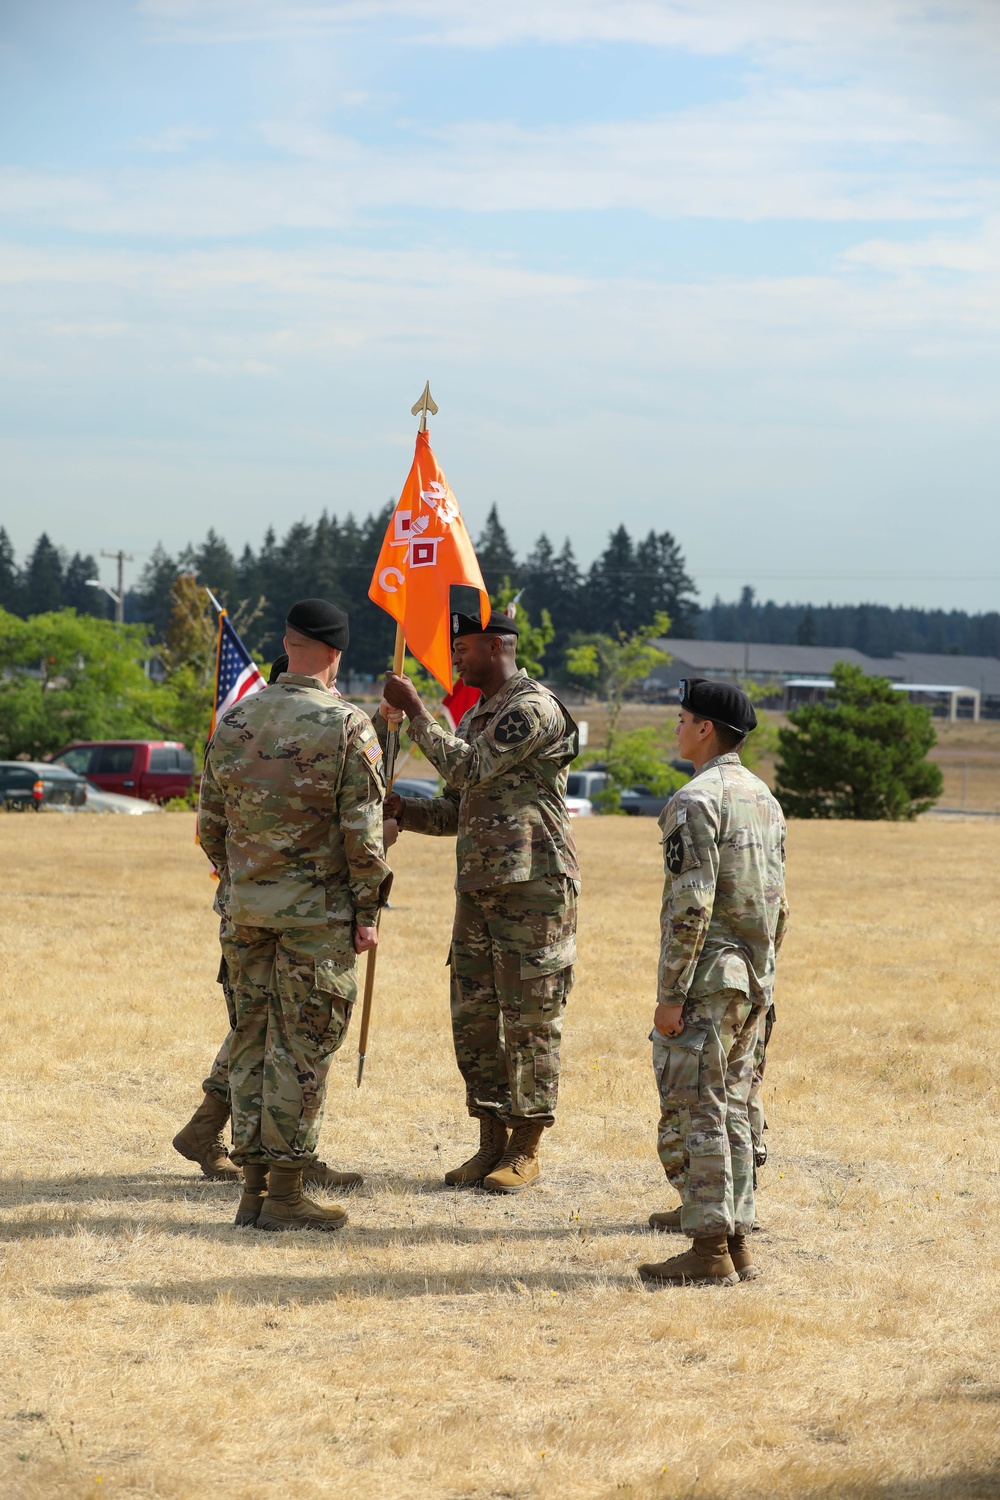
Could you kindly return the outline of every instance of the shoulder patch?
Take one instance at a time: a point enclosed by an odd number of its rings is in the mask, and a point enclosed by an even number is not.
[[[363,754],[366,760],[373,766],[382,761],[382,750],[376,739],[364,746]]]
[[[664,843],[664,859],[665,867],[670,874],[676,876],[682,873],[685,851],[683,835],[679,828],[675,827]]]
[[[524,742],[531,734],[533,727],[532,717],[523,709],[515,707],[502,713],[492,729],[492,736],[501,747],[512,747]]]

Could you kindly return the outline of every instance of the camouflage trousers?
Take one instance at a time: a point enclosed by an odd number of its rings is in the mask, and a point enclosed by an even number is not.
[[[228,1069],[233,1125],[233,1160],[239,1164],[262,1161],[312,1161],[322,1120],[329,1063],[345,1038],[356,993],[357,964],[350,922],[334,922],[326,926],[280,930],[243,926],[234,927],[230,972],[236,1016],[230,1039]]]
[[[758,1032],[758,1036],[754,1052],[752,1081],[748,1102],[748,1115],[753,1143],[755,1168],[762,1167],[767,1159],[767,1148],[763,1140],[763,1136],[768,1127],[761,1095],[761,1089],[765,1071],[767,1049],[775,1019],[773,1002],[764,1012]]]
[[[451,1013],[456,1059],[465,1084],[469,1114],[479,1117],[493,1115],[506,1120],[527,1118],[548,1126],[553,1123],[558,1091],[563,1014],[572,983],[576,951],[577,887],[572,880],[555,877],[458,894],[451,951]]]
[[[686,1002],[683,1013],[684,1031],[677,1037],[665,1037],[653,1030],[653,1067],[662,1106],[657,1139],[658,1154],[668,1178],[682,1195],[681,1226],[691,1236],[750,1229],[755,1218],[753,1148],[747,1109],[761,1012],[742,991],[728,990]]]
[[[203,1092],[213,1094],[225,1103],[229,1104],[229,1057],[233,1031],[236,1024],[236,1013],[233,986],[229,970],[236,965],[233,950],[233,927],[224,917],[220,930],[220,941],[222,952],[218,977],[218,982],[222,988],[229,1020],[229,1031],[212,1063],[208,1077],[203,1082]]]

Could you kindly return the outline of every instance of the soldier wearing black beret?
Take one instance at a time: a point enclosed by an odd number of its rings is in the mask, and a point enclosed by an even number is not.
[[[680,1210],[650,1216],[651,1228],[688,1234],[695,1242],[688,1253],[638,1268],[645,1281],[663,1284],[731,1284],[757,1276],[747,1237],[754,1224],[754,1155],[748,1108],[757,1045],[772,996],[776,958],[787,920],[784,880],[785,823],[780,807],[766,785],[742,765],[738,751],[758,720],[747,694],[732,684],[701,679],[682,680],[676,737],[680,754],[694,763],[693,779],[670,799],[660,818],[665,873],[657,999],[651,1042],[661,1107],[657,1146],[666,1175],[682,1196]]]
[[[457,836],[457,899],[451,951],[453,1039],[470,1115],[479,1122],[480,1146],[469,1160],[445,1173],[446,1184],[463,1187],[481,1182],[489,1192],[514,1193],[539,1180],[539,1140],[555,1119],[563,1014],[573,979],[579,870],[565,799],[568,767],[577,753],[578,733],[572,718],[554,695],[516,666],[517,624],[503,612],[493,611],[484,628],[479,618],[458,612],[451,614],[453,662],[459,680],[483,694],[451,735],[433,720],[407,678],[388,675],[380,718],[388,722],[399,709],[410,717],[410,734],[446,783],[441,798],[407,800],[394,793],[386,798],[386,813],[406,832]]]

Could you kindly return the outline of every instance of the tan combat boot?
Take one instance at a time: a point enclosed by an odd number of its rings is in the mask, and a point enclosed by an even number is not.
[[[323,1207],[302,1194],[303,1164],[290,1162],[271,1162],[268,1174],[268,1190],[257,1221],[257,1228],[264,1230],[293,1230],[314,1229],[324,1231],[338,1230],[346,1224],[348,1215],[345,1210],[335,1206]]]
[[[458,1167],[447,1172],[443,1179],[448,1186],[468,1186],[477,1184],[501,1162],[508,1142],[507,1126],[495,1116],[479,1116],[480,1134],[480,1145],[475,1155]]]
[[[753,1260],[747,1235],[742,1231],[736,1231],[727,1241],[729,1253],[740,1281],[747,1281],[758,1278],[761,1274],[760,1269]]]
[[[483,1180],[484,1190],[500,1193],[511,1193],[520,1191],[540,1179],[542,1174],[538,1162],[538,1147],[545,1125],[529,1120],[520,1119],[513,1124],[509,1141],[499,1163]]]
[[[223,1102],[215,1093],[205,1093],[199,1107],[189,1121],[173,1139],[173,1148],[186,1159],[197,1163],[206,1177],[212,1180],[234,1182],[240,1178],[240,1169],[230,1161],[222,1133],[230,1118],[229,1101]]]
[[[740,1279],[729,1253],[727,1237],[724,1233],[696,1237],[689,1251],[660,1263],[648,1263],[638,1266],[638,1273],[644,1282],[667,1285],[735,1285]]]
[[[654,1212],[649,1217],[649,1225],[652,1229],[666,1233],[683,1234],[684,1232],[681,1226],[681,1205],[672,1210],[664,1212]]]
[[[235,1220],[236,1225],[242,1227],[253,1227],[257,1225],[266,1190],[269,1167],[269,1163],[249,1163],[242,1168],[244,1185]]]
[[[325,1162],[317,1160],[305,1164],[303,1168],[303,1187],[308,1188],[330,1189],[335,1188],[351,1190],[362,1185],[365,1180],[361,1174],[353,1172],[341,1172],[328,1166]]]

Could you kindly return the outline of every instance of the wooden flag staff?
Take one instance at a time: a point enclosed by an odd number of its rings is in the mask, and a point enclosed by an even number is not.
[[[378,950],[377,946],[368,951],[366,967],[359,1045],[357,1085],[360,1089],[365,1064],[372,1009]],[[399,730],[390,728],[387,737],[385,759],[386,794],[392,790],[399,743]],[[426,430],[428,412],[437,414],[438,408],[431,395],[428,381],[418,401],[411,409],[413,415],[421,414],[420,431]],[[397,623],[394,648],[393,671],[395,675],[403,675],[405,654],[405,642],[402,624]],[[375,924],[379,927],[381,911]]]

